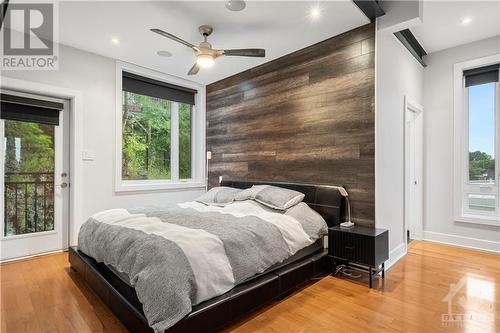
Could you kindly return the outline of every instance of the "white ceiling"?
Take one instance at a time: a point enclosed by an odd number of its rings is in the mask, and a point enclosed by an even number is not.
[[[441,1],[425,0],[423,3],[423,22],[421,25],[411,28],[411,30],[427,52],[430,53],[479,40],[495,36],[500,35],[500,1],[496,0],[484,1]],[[470,18],[470,23],[463,26],[462,21],[466,18]]]
[[[59,8],[59,35],[60,43],[95,53],[133,63],[167,73],[187,78],[197,82],[207,84],[284,55],[370,22],[350,0],[345,1],[319,2],[321,17],[313,21],[309,15],[310,8],[318,2],[279,1],[275,2],[255,2],[247,1],[247,8],[240,12],[232,12],[226,9],[223,1],[185,2],[143,2],[61,2]],[[216,48],[266,48],[267,58],[225,57],[218,58],[214,67],[207,69],[202,69],[198,75],[189,77],[185,75],[196,59],[191,49],[149,31],[150,28],[160,28],[195,44],[203,40],[198,31],[198,25],[207,24],[214,26],[214,32],[209,38],[209,42]],[[168,50],[174,55],[169,58],[161,57],[156,54],[158,50]],[[116,46],[110,41],[115,37],[121,42]]]

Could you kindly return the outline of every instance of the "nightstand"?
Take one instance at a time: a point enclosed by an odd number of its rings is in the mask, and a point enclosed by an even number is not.
[[[385,278],[385,262],[388,258],[388,230],[359,226],[355,226],[351,228],[341,228],[339,225],[328,229],[329,256],[334,260],[334,270],[339,262],[344,263],[347,267],[351,267],[364,270],[369,272],[369,286],[372,287],[372,277],[377,274],[381,273],[382,278]]]

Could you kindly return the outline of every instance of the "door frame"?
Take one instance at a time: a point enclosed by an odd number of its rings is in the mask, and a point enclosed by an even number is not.
[[[70,154],[69,158],[70,166],[69,208],[70,211],[68,225],[69,234],[68,241],[69,246],[77,245],[77,240],[78,230],[83,222],[82,209],[81,205],[82,201],[82,177],[83,165],[81,155],[83,144],[83,94],[79,91],[46,84],[6,77],[1,77],[0,86],[3,89],[69,100],[69,130],[70,142],[69,146]],[[0,197],[3,206],[3,191],[0,191]],[[3,224],[3,214],[0,219]]]
[[[63,103],[64,107],[59,114],[59,125],[53,126],[54,130],[54,168],[53,175],[54,185],[53,190],[54,208],[54,230],[42,231],[4,236],[5,226],[4,215],[0,216],[0,240],[3,244],[0,259],[3,262],[29,257],[41,254],[60,251],[68,248],[69,242],[69,189],[63,189],[58,185],[64,181],[61,176],[62,171],[69,172],[69,101],[67,100],[15,91],[2,88],[2,93],[11,94],[24,97]],[[0,118],[0,141],[5,135],[5,127],[6,121]],[[0,211],[5,211],[4,191],[0,191]],[[0,167],[0,184],[4,184],[5,178],[4,162]],[[0,160],[3,160],[4,147],[0,145]]]
[[[417,185],[416,193],[420,200],[417,208],[419,211],[417,215],[419,217],[415,226],[413,226],[413,235],[414,239],[422,239],[423,235],[423,169],[424,165],[423,160],[423,107],[405,96],[404,101],[404,168],[403,172],[404,176],[404,226],[403,230],[404,234],[405,246],[407,249],[408,239],[408,235],[407,231],[409,230],[411,189],[410,184],[410,175],[408,172],[410,156],[409,155],[409,149],[410,141],[408,137],[407,125],[410,113],[413,113],[415,129],[415,140],[420,143],[420,154],[421,160],[419,170],[416,171]]]

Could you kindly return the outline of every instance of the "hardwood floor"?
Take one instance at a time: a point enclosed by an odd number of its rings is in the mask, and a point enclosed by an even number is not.
[[[297,292],[281,301],[272,303],[229,327],[223,332],[445,332],[500,332],[500,255],[428,242],[413,241],[406,256],[388,271],[384,283],[371,290],[363,282],[328,276],[310,283]],[[43,256],[0,265],[1,297],[1,332],[126,332],[125,328],[113,315],[69,269],[66,253]],[[456,315],[467,314],[465,321],[444,322],[441,317],[448,312],[448,303],[443,301],[454,283],[458,290],[451,303],[451,313]]]

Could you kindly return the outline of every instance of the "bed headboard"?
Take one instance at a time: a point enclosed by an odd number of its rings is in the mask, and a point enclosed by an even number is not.
[[[301,192],[305,195],[303,201],[322,216],[330,227],[338,225],[343,222],[346,215],[345,200],[338,190],[338,186],[330,185],[323,185],[279,182],[236,180],[228,180],[222,179],[219,186],[227,186],[242,189],[250,188],[254,185],[271,185],[285,188]]]

